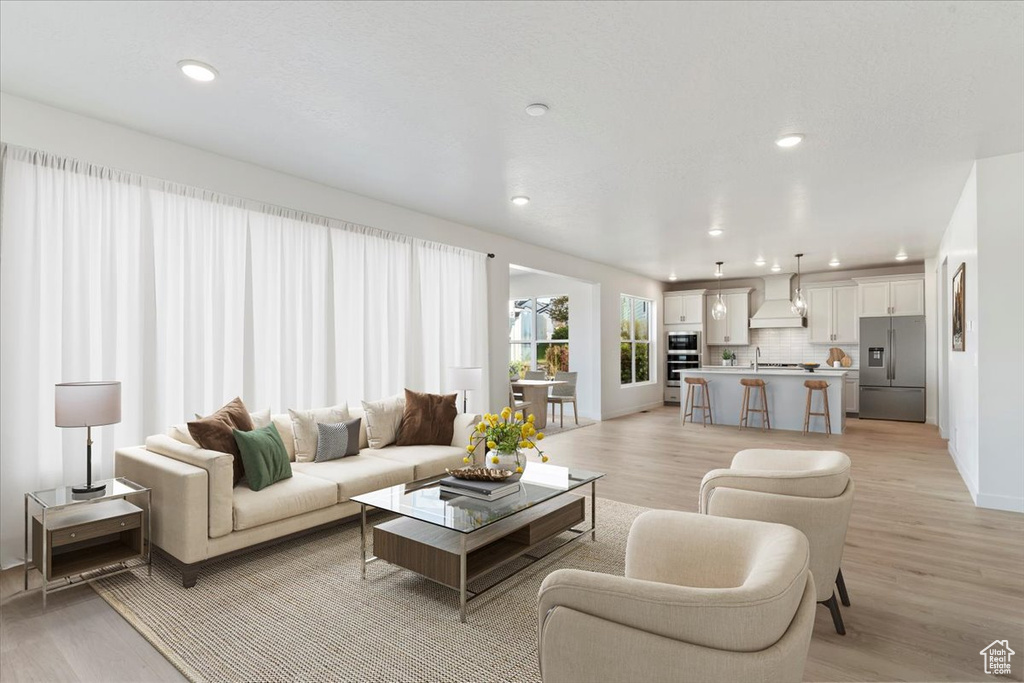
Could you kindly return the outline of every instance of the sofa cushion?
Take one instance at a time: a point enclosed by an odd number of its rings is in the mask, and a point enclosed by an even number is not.
[[[453,421],[458,412],[456,405],[456,394],[441,395],[417,392],[405,388],[405,403],[401,427],[396,442],[398,446],[429,445],[448,445],[452,443],[453,435]]]
[[[359,448],[362,449],[369,448],[369,438],[367,428],[367,423],[365,411],[360,407],[350,406],[349,411],[351,420],[352,419],[360,418],[359,443]]]
[[[317,423],[337,423],[350,419],[348,405],[343,403],[335,406],[315,409],[303,410],[288,409],[291,417],[295,443],[295,461],[304,462],[313,461],[317,450],[318,434]]]
[[[188,423],[189,432],[194,439],[203,449],[230,454],[233,458],[233,482],[236,486],[244,475],[244,471],[238,447],[232,430],[249,431],[253,430],[253,422],[241,399],[237,397],[208,416]]]
[[[336,502],[340,503],[348,500],[353,496],[413,481],[414,477],[414,465],[361,455],[353,456],[321,463],[311,462],[296,463],[292,466],[294,471],[305,476],[318,478],[335,486]]]
[[[234,488],[233,505],[234,530],[238,531],[259,526],[334,505],[337,501],[337,490],[333,484],[325,480],[295,472],[292,477],[278,482],[259,491],[253,491],[246,486],[238,486]]]
[[[362,407],[365,413],[369,443],[370,448],[383,448],[397,441],[404,413],[405,396],[398,395],[372,402],[362,401]]]
[[[272,415],[272,421],[278,431],[284,444],[288,457],[289,461],[294,462],[296,458],[295,455],[295,441],[291,417],[286,413],[282,414],[276,414]]]
[[[335,424],[323,423],[318,423],[318,443],[314,462],[325,462],[339,458],[359,455],[359,436],[361,417]]]
[[[277,429],[271,422],[265,426],[246,433],[235,429],[234,435],[240,451],[245,473],[245,478],[251,490],[259,491],[277,482],[291,477],[292,473],[285,448]]]
[[[466,453],[464,448],[449,446],[424,445],[418,446],[389,447],[382,449],[369,449],[361,451],[361,455],[403,463],[413,466],[415,470],[413,480],[419,480],[444,474],[446,469],[461,467]]]

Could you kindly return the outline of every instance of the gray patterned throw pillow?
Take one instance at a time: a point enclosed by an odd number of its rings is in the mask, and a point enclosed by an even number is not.
[[[319,463],[359,454],[359,437],[361,417],[350,420],[336,423],[317,423],[318,435],[318,441],[314,461]]]

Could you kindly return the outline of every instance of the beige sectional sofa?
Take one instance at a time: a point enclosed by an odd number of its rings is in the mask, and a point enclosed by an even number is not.
[[[390,486],[418,482],[442,475],[446,468],[460,466],[465,455],[464,443],[479,415],[457,414],[451,446],[389,446],[378,449],[369,449],[364,412],[350,407],[351,418],[361,417],[360,454],[326,462],[291,462],[293,476],[259,491],[251,491],[245,482],[232,486],[232,455],[198,448],[178,428],[147,438],[145,445],[118,449],[115,453],[115,474],[152,488],[152,542],[181,569],[183,587],[194,586],[200,569],[211,562],[352,518],[361,507],[350,500],[353,496]],[[271,417],[293,459],[294,441],[290,416],[284,414]]]

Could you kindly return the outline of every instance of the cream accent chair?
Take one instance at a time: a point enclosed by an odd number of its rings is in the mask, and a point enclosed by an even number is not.
[[[675,511],[646,511],[634,521],[627,540],[624,577],[569,569],[553,571],[543,582],[539,594],[539,661],[544,683],[585,682],[782,681],[801,681],[813,626],[815,588],[809,569],[808,541],[799,531],[783,525],[719,518]]]
[[[700,512],[710,515],[763,521],[790,525],[802,531],[810,542],[811,570],[816,580],[818,601],[829,609],[837,632],[845,636],[845,628],[833,588],[834,581],[844,605],[850,605],[840,567],[854,494],[854,483],[850,476],[851,461],[847,455],[838,451],[802,451],[751,449],[737,453],[728,469],[713,470],[703,477],[700,494]]]

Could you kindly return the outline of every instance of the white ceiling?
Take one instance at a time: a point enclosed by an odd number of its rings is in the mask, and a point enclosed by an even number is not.
[[[974,158],[1024,150],[1024,4],[1012,2],[749,3],[175,2],[4,2],[0,6],[0,86],[3,90],[271,168],[662,279],[707,277],[721,259],[730,278],[765,272],[752,264],[758,254],[793,270],[792,253],[804,251],[804,271],[821,270],[836,255],[845,268],[887,263],[902,248],[916,261],[935,250]],[[174,66],[186,57],[213,63],[222,77],[206,86],[186,80]],[[805,144],[784,151],[772,143],[779,132],[805,132]],[[529,118],[523,107],[536,100],[550,104],[548,116]],[[513,207],[508,198],[523,193],[534,200],[526,207]],[[711,224],[726,230],[718,239],[706,235]]]

